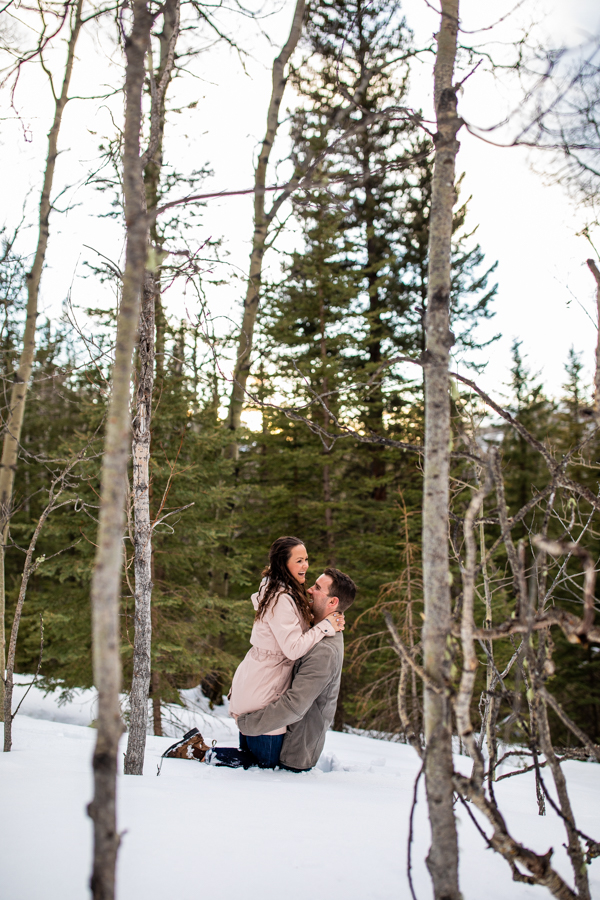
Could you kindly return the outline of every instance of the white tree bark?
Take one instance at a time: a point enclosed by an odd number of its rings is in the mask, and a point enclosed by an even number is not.
[[[132,683],[130,695],[130,720],[127,749],[124,768],[125,774],[142,775],[144,762],[148,716],[148,702],[151,672],[152,617],[151,613],[152,585],[152,527],[150,507],[150,480],[151,424],[155,355],[155,306],[160,277],[156,272],[147,270],[145,276],[139,331],[139,365],[136,414],[134,418],[132,450],[133,463],[134,557],[135,587],[135,628]],[[179,0],[167,0],[164,7],[164,24],[161,36],[161,58],[152,93],[150,150],[144,156],[148,161],[144,178],[146,199],[155,205],[160,178],[165,117],[165,95],[173,70],[175,46],[179,32]],[[155,257],[159,248],[153,247]]]
[[[127,749],[124,768],[125,774],[142,775],[146,740],[151,663],[152,532],[150,509],[150,478],[149,474],[152,400],[154,377],[155,279],[152,273],[146,271],[139,331],[139,369],[137,391],[137,409],[133,424],[133,489],[135,600],[135,628],[132,683],[130,697],[130,719]]]
[[[12,497],[27,393],[35,356],[39,290],[49,237],[49,220],[51,209],[51,195],[58,152],[58,141],[64,110],[67,103],[75,56],[75,51],[82,24],[82,12],[83,0],[77,0],[71,10],[71,29],[67,47],[67,55],[60,95],[54,97],[55,109],[53,121],[48,137],[48,148],[39,211],[39,227],[36,251],[32,267],[26,278],[28,296],[23,346],[11,393],[10,402],[5,428],[0,466],[0,673],[5,674],[5,572],[4,568],[5,550],[12,511]],[[0,678],[0,717],[4,708],[4,682]]]
[[[449,328],[450,270],[453,207],[455,200],[455,161],[459,146],[456,136],[461,124],[456,111],[456,95],[453,82],[460,0],[443,0],[434,78],[434,95],[437,125],[430,220],[426,344],[424,355],[425,387],[425,449],[423,517],[423,562],[425,617],[423,632],[424,671],[441,690],[435,691],[426,685],[424,693],[424,719],[426,746],[425,773],[432,843],[427,859],[436,900],[459,900],[457,835],[453,807],[453,770],[449,692],[449,661],[448,644],[451,622],[450,578],[448,548],[449,463],[450,451],[449,352],[454,340]]]
[[[139,317],[140,300],[147,256],[148,219],[143,198],[142,164],[140,157],[140,136],[142,117],[142,96],[145,74],[145,61],[153,19],[145,0],[132,0],[133,25],[125,43],[126,62],[123,173],[126,230],[126,260],[117,327],[117,334],[102,472],[98,538],[92,585],[93,656],[94,679],[98,694],[97,739],[93,759],[94,795],[88,809],[94,825],[94,854],[91,887],[94,900],[114,900],[116,859],[119,843],[116,821],[116,780],[118,743],[123,729],[120,713],[119,696],[121,673],[119,630],[119,608],[125,517],[126,479],[131,424],[129,409],[132,356]]]

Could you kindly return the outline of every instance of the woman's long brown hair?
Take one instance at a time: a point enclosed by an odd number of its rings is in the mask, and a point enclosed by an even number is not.
[[[263,595],[259,602],[255,617],[257,621],[263,619],[266,612],[270,607],[274,608],[282,592],[288,593],[293,599],[301,617],[308,625],[312,624],[313,618],[308,596],[305,586],[298,583],[287,568],[287,564],[295,547],[304,545],[304,541],[292,536],[284,536],[277,539],[272,545],[269,552],[269,563],[262,573],[262,577],[268,579]]]

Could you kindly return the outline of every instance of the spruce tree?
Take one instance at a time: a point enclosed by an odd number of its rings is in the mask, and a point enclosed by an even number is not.
[[[514,515],[530,500],[535,490],[541,490],[548,482],[550,476],[541,454],[531,447],[524,437],[507,425],[502,445],[503,457],[506,469],[506,497],[510,515]],[[554,412],[554,405],[545,395],[542,383],[536,380],[532,375],[521,352],[521,342],[515,339],[512,345],[512,361],[510,386],[512,397],[509,409],[517,421],[521,422],[533,436],[541,440],[546,440],[552,416]],[[532,514],[522,523],[516,526],[513,536],[515,540],[526,537],[536,514]]]
[[[405,568],[397,501],[409,507],[411,540],[419,543],[421,476],[417,458],[395,449],[341,439],[326,453],[310,422],[335,433],[334,417],[367,435],[419,443],[422,439],[422,390],[420,374],[407,381],[398,368],[379,370],[383,362],[398,353],[418,356],[423,347],[432,146],[420,137],[416,121],[389,114],[405,102],[411,46],[399,5],[333,2],[322,5],[307,25],[309,60],[297,70],[295,78],[302,105],[293,118],[294,156],[300,168],[308,150],[325,153],[311,188],[294,203],[294,213],[302,228],[303,249],[293,254],[283,282],[267,294],[263,346],[262,391],[306,409],[307,425],[276,412],[262,413],[266,432],[257,440],[262,456],[262,515],[279,530],[269,531],[271,539],[286,529],[305,540],[318,568],[331,559],[357,579],[361,591],[348,619],[360,621],[354,633],[360,641],[381,631],[381,618],[366,615],[374,606],[383,585],[393,583]],[[465,206],[455,217],[456,240],[453,300],[458,333],[470,352],[476,343],[472,330],[479,319],[488,316],[495,288],[490,289],[481,251],[464,236]],[[372,684],[376,666],[366,661],[359,676],[345,669],[339,720],[356,721],[357,691]],[[356,132],[348,137],[335,123],[336,106],[356,95]],[[273,470],[270,482],[264,466],[270,457]]]
[[[581,356],[571,347],[565,366],[565,379],[562,395],[548,431],[548,439],[558,456],[562,456],[580,448],[573,458],[569,473],[575,480],[589,487],[594,494],[598,493],[600,465],[600,443],[590,411],[589,388],[583,381]],[[554,634],[553,658],[555,671],[547,686],[571,717],[597,744],[600,740],[600,655],[590,646],[571,645],[560,631]],[[557,512],[560,517],[552,522],[552,531],[559,539],[567,532],[567,540],[576,540],[582,533],[581,544],[597,559],[600,555],[600,542],[592,516],[593,511],[589,504],[564,493],[557,500]],[[580,560],[572,559],[566,566],[566,572],[555,588],[550,601],[577,615],[581,614],[581,594],[582,572]],[[571,746],[573,742],[572,734],[552,712],[550,717],[554,740],[560,745]],[[552,586],[564,560],[560,560],[549,570],[548,587]]]
[[[232,540],[231,497],[235,488],[231,474],[232,463],[226,457],[227,436],[218,419],[212,388],[198,382],[198,360],[193,360],[194,337],[177,325],[165,334],[166,363],[152,432],[156,450],[152,470],[152,516],[164,519],[155,529],[154,579],[155,605],[153,664],[155,695],[164,702],[178,702],[180,689],[195,686],[215,671],[226,686],[245,648],[245,638],[251,626],[247,605],[220,598],[212,591],[210,566],[215,546]],[[48,328],[41,328],[31,395],[24,425],[23,464],[16,483],[17,510],[11,530],[14,542],[7,555],[8,624],[18,589],[22,551],[34,528],[54,461],[74,454],[90,441],[89,461],[82,469],[76,506],[55,512],[39,540],[39,552],[50,558],[33,577],[25,606],[18,647],[18,672],[34,671],[39,653],[39,614],[43,614],[45,639],[42,675],[46,687],[59,686],[63,691],[92,686],[89,590],[96,532],[100,442],[97,437],[106,409],[106,372],[99,365],[82,365],[81,346],[74,347],[69,336]],[[133,642],[133,604],[130,568],[123,583],[121,607],[122,658],[127,675]],[[245,581],[242,553],[231,564],[232,577]],[[125,536],[126,559],[131,562],[131,544]],[[98,328],[95,339],[102,342],[102,326]]]

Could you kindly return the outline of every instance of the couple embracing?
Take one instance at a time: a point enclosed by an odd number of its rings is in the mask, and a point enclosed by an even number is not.
[[[260,588],[252,597],[255,619],[250,640],[252,647],[236,671],[230,695],[230,713],[236,720],[240,732],[238,748],[214,748],[206,752],[204,761],[216,766],[273,768],[277,766],[296,772],[308,771],[316,764],[324,745],[326,733],[333,721],[338,698],[344,651],[343,640],[344,614],[355,599],[356,586],[350,577],[334,568],[326,568],[308,591],[305,584],[308,561],[306,548],[300,539],[287,536],[276,540],[270,548],[268,565],[264,571]]]

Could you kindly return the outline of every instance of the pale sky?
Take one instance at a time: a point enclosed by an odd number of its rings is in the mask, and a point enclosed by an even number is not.
[[[500,331],[503,336],[490,352],[489,368],[480,380],[488,390],[501,391],[508,376],[510,343],[517,337],[533,371],[539,371],[549,393],[557,394],[564,379],[563,368],[570,345],[582,353],[590,380],[596,341],[594,282],[584,263],[592,250],[585,239],[576,235],[586,223],[586,212],[569,199],[559,185],[547,185],[531,166],[542,167],[539,157],[522,148],[500,149],[484,143],[461,130],[458,170],[465,173],[461,197],[471,196],[469,226],[479,225],[477,236],[489,263],[498,260],[499,291],[489,333]],[[236,20],[237,39],[251,54],[245,75],[234,53],[221,47],[207,51],[192,64],[193,76],[177,81],[177,105],[198,104],[171,117],[166,140],[166,155],[184,171],[207,163],[215,171],[202,190],[228,190],[251,187],[254,155],[264,130],[272,60],[287,35],[294,5],[292,0],[283,0],[261,24],[275,45],[271,46],[251,21]],[[42,281],[42,307],[51,317],[59,314],[64,298],[71,288],[74,301],[84,307],[107,304],[106,291],[92,278],[84,279],[83,259],[95,260],[86,244],[117,260],[122,252],[122,234],[117,223],[97,216],[99,199],[88,186],[82,185],[64,196],[77,205],[66,214],[52,216],[48,264]],[[0,129],[0,158],[3,172],[11,175],[4,183],[0,222],[13,227],[19,220],[24,202],[31,213],[38,201],[41,167],[46,147],[48,89],[38,68],[27,72],[15,97],[21,121],[4,101]],[[194,235],[198,245],[209,237],[222,239],[228,262],[214,269],[215,275],[237,273],[240,280],[207,290],[211,311],[225,322],[238,322],[252,226],[252,204],[249,197],[211,200]],[[98,157],[98,143],[115,132],[112,119],[121,116],[121,99],[73,101],[67,108],[56,181],[60,187],[80,182]],[[594,0],[527,0],[519,12],[534,20],[542,15],[547,32],[574,45],[600,29],[600,9]],[[104,93],[103,85],[118,85],[123,70],[109,58],[117,58],[107,33],[88,36],[80,48],[72,89],[77,95]],[[468,80],[460,104],[470,122],[483,123],[517,90],[507,77],[495,81],[479,71]],[[496,18],[515,3],[466,1],[462,5],[463,26],[470,31],[493,22],[489,8]],[[426,41],[436,28],[436,17],[423,0],[406,0],[405,14],[419,41]],[[432,89],[432,65],[425,61],[413,74],[412,101],[427,111]],[[196,314],[197,301],[172,294],[166,298],[174,315]],[[36,238],[32,228],[21,232],[20,250],[30,251]],[[510,38],[520,21],[513,20],[488,36]],[[266,264],[278,266],[274,254]],[[283,106],[294,99],[286,93]]]

